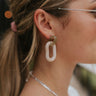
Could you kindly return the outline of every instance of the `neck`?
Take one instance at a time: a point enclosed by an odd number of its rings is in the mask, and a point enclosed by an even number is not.
[[[67,62],[67,59],[64,60],[64,56],[63,58],[58,55],[55,61],[50,63],[47,61],[46,62],[45,56],[43,59],[44,54],[43,56],[41,55],[38,60],[38,62],[36,62],[36,66],[34,67],[33,74],[35,76],[45,84],[53,91],[59,96],[63,96],[62,95],[68,96],[68,89],[70,82],[71,77],[75,66],[75,63],[74,63],[69,60]]]

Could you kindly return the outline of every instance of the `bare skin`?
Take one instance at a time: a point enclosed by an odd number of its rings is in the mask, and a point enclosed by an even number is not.
[[[70,21],[68,25],[67,25],[65,29],[62,24],[64,20],[64,18],[63,17],[59,19],[50,15],[42,10],[41,9],[37,9],[35,14],[35,18],[34,18],[36,25],[38,28],[41,34],[43,34],[42,40],[44,41],[42,45],[42,50],[37,59],[36,65],[34,68],[33,74],[40,80],[46,84],[48,86],[55,92],[59,95],[57,96],[68,96],[68,94],[67,92],[71,77],[74,69],[77,63],[94,63],[92,64],[96,63],[96,18],[95,14],[88,12],[74,11],[70,11]],[[52,94],[47,90],[43,87],[36,81],[32,78],[30,78],[29,82],[25,84],[25,86],[20,96],[55,96]],[[46,39],[47,39],[53,34],[55,34],[57,38],[56,47],[57,45],[57,56],[55,61],[50,63],[46,60],[45,55],[45,47]],[[92,3],[91,4],[92,0],[74,0],[76,1],[70,4],[70,8],[79,9],[88,9],[93,10],[91,9],[96,9],[96,1]],[[51,51],[50,54],[52,54]]]

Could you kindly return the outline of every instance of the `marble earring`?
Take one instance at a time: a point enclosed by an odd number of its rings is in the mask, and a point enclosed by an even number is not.
[[[49,62],[53,62],[56,58],[56,36],[51,36],[50,39],[52,41],[48,41],[45,46],[45,52],[46,60]],[[54,56],[50,57],[49,53],[50,55],[49,47],[51,46],[53,49],[53,55]]]

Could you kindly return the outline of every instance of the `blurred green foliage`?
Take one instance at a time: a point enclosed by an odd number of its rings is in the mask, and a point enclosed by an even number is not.
[[[96,96],[96,74],[88,71],[88,70],[85,69],[79,66],[77,66],[75,72],[75,73],[77,77],[81,83],[83,87],[85,87],[88,91],[89,96]]]

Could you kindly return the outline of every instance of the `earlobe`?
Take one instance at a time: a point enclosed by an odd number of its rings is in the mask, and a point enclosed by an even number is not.
[[[52,27],[50,23],[50,18],[51,18],[49,14],[43,10],[41,9],[37,9],[35,12],[34,17],[34,21],[38,29],[43,36],[48,39],[50,38],[50,36],[54,35],[52,31]]]

